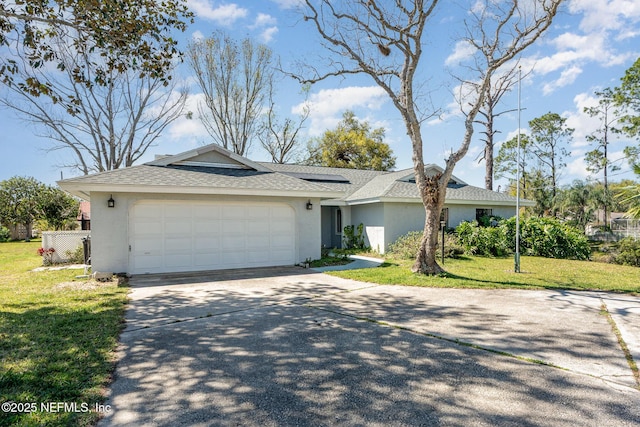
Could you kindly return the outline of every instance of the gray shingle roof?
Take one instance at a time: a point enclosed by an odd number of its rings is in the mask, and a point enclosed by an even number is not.
[[[125,192],[130,189],[140,191],[140,187],[153,187],[155,191],[177,191],[182,188],[211,193],[219,192],[245,194],[252,192],[273,191],[275,195],[290,192],[303,193],[313,193],[317,196],[324,194],[329,197],[342,196],[333,200],[339,203],[352,203],[396,199],[421,201],[416,184],[405,179],[413,175],[412,169],[391,172],[286,164],[276,164],[264,162],[253,162],[214,145],[210,145],[142,165],[63,180],[59,184],[82,189],[106,191],[111,186]],[[446,197],[447,202],[481,202],[501,204],[515,204],[514,197],[465,184],[456,178],[462,184],[449,186]],[[213,151],[218,156],[232,156],[242,168],[232,168],[204,162],[188,162]],[[442,170],[434,165],[429,165],[429,171]]]
[[[344,196],[337,200],[345,200],[352,194],[357,191],[368,182],[377,177],[383,175],[388,174],[388,172],[367,170],[362,170],[342,168],[333,168],[317,166],[312,166],[289,164],[276,164],[263,162],[258,163],[272,170],[283,173],[302,174],[328,175],[341,176],[349,180],[349,183],[337,182],[325,182],[319,183],[324,187],[344,193]]]
[[[155,166],[147,164],[63,180],[61,183],[115,185],[125,185],[138,186],[142,185],[175,187],[179,186],[186,187],[230,188],[264,190],[307,191],[314,192],[331,191],[327,187],[288,176],[284,174],[275,172],[263,172],[245,169],[236,169],[184,166]]]
[[[446,202],[450,203],[464,201],[471,201],[491,203],[508,204],[515,203],[515,197],[505,194],[469,185],[452,185],[447,188],[446,197]],[[376,197],[381,198],[394,199],[392,198],[405,199],[412,198],[419,199],[419,193],[415,183],[396,181],[383,192]],[[523,203],[528,204],[528,200]]]

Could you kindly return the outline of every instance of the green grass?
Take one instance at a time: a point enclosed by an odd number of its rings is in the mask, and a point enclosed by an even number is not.
[[[100,415],[94,412],[83,413],[67,412],[42,412],[39,405],[51,402],[67,402],[92,406],[104,401],[104,391],[114,366],[114,352],[122,325],[126,300],[127,288],[110,283],[91,288],[73,286],[74,279],[82,270],[34,272],[29,271],[41,265],[41,258],[35,254],[40,242],[0,242],[0,402],[36,403],[37,411],[30,413],[12,413],[0,412],[0,426],[16,426],[49,425],[54,426],[93,425]],[[69,283],[64,287],[58,286],[61,282]]]
[[[585,261],[562,260],[537,257],[521,257],[521,273],[515,274],[513,257],[506,258],[463,257],[459,259],[446,259],[444,266],[448,274],[440,276],[427,276],[415,274],[410,271],[413,261],[390,259],[378,268],[330,272],[331,275],[372,283],[432,287],[473,288],[547,289],[592,290],[640,294],[640,268]]]
[[[327,256],[319,259],[311,261],[310,266],[312,268],[316,268],[329,266],[340,265],[344,265],[349,264],[352,260],[339,256]]]

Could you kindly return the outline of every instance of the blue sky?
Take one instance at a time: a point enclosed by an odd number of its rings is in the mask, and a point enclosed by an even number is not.
[[[583,113],[584,107],[595,105],[594,91],[618,85],[620,78],[640,55],[640,3],[636,0],[568,0],[549,32],[522,56],[523,70],[533,70],[522,82],[522,125],[526,131],[528,121],[547,112],[556,112],[567,118],[568,125],[576,129],[569,149],[572,153],[562,171],[561,184],[590,177],[584,166],[584,153],[590,150],[584,137],[597,128],[598,123]],[[205,37],[220,28],[238,39],[249,37],[266,44],[280,57],[284,68],[293,68],[294,61],[305,60],[314,63],[324,54],[317,37],[296,11],[298,0],[248,0],[242,1],[188,0],[190,7],[196,14],[195,23],[179,38],[183,49],[191,38]],[[452,94],[456,86],[449,72],[461,71],[457,65],[464,56],[464,51],[456,41],[463,31],[464,8],[443,0],[430,22],[424,45],[424,67],[418,75],[436,106],[442,109],[441,119],[426,121],[423,125],[425,162],[442,164],[447,152],[458,147],[463,133],[462,120]],[[303,142],[335,126],[346,109],[353,110],[359,119],[368,120],[373,127],[385,127],[387,140],[397,157],[397,170],[411,167],[411,146],[401,118],[386,95],[366,76],[330,79],[313,86],[309,95],[311,113],[303,132]],[[59,168],[69,154],[62,151],[46,152],[47,142],[10,110],[0,108],[0,181],[15,175],[31,176],[51,185],[63,174],[65,178],[73,176],[76,172]],[[151,147],[143,161],[151,160],[155,154],[173,154],[212,142],[197,119],[180,119],[167,129],[155,148]],[[484,186],[484,164],[476,160],[482,146],[477,131],[469,152],[453,173],[473,185]],[[296,117],[304,102],[299,85],[291,80],[283,79],[278,86],[277,101],[280,115]],[[497,142],[511,138],[517,132],[517,113],[501,116],[497,123]],[[196,112],[200,97],[196,85],[190,85],[189,110]],[[504,97],[502,106],[504,110],[517,108],[517,90]],[[248,156],[254,160],[269,160],[256,140]],[[637,141],[615,140],[609,150],[619,158],[624,147]],[[184,63],[178,70],[178,78],[187,85],[191,83],[189,67]],[[625,164],[621,175],[614,178],[633,178]],[[506,183],[498,180],[495,186]]]

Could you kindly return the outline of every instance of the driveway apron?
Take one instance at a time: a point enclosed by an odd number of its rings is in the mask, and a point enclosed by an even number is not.
[[[106,403],[111,406],[99,426],[188,426],[334,426],[442,425],[447,426],[635,426],[640,424],[640,390],[610,321],[620,330],[633,356],[639,355],[640,298],[600,293],[533,291],[441,289],[377,285],[342,279],[298,268],[275,268],[186,275],[139,276],[131,279],[131,300],[120,342],[119,360]]]

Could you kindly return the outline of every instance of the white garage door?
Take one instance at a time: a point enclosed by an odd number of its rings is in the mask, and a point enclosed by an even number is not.
[[[274,203],[183,202],[146,201],[135,204],[130,213],[130,239],[131,243],[130,262],[131,272],[135,274],[209,270],[286,265],[295,264],[295,213],[289,205]]]

